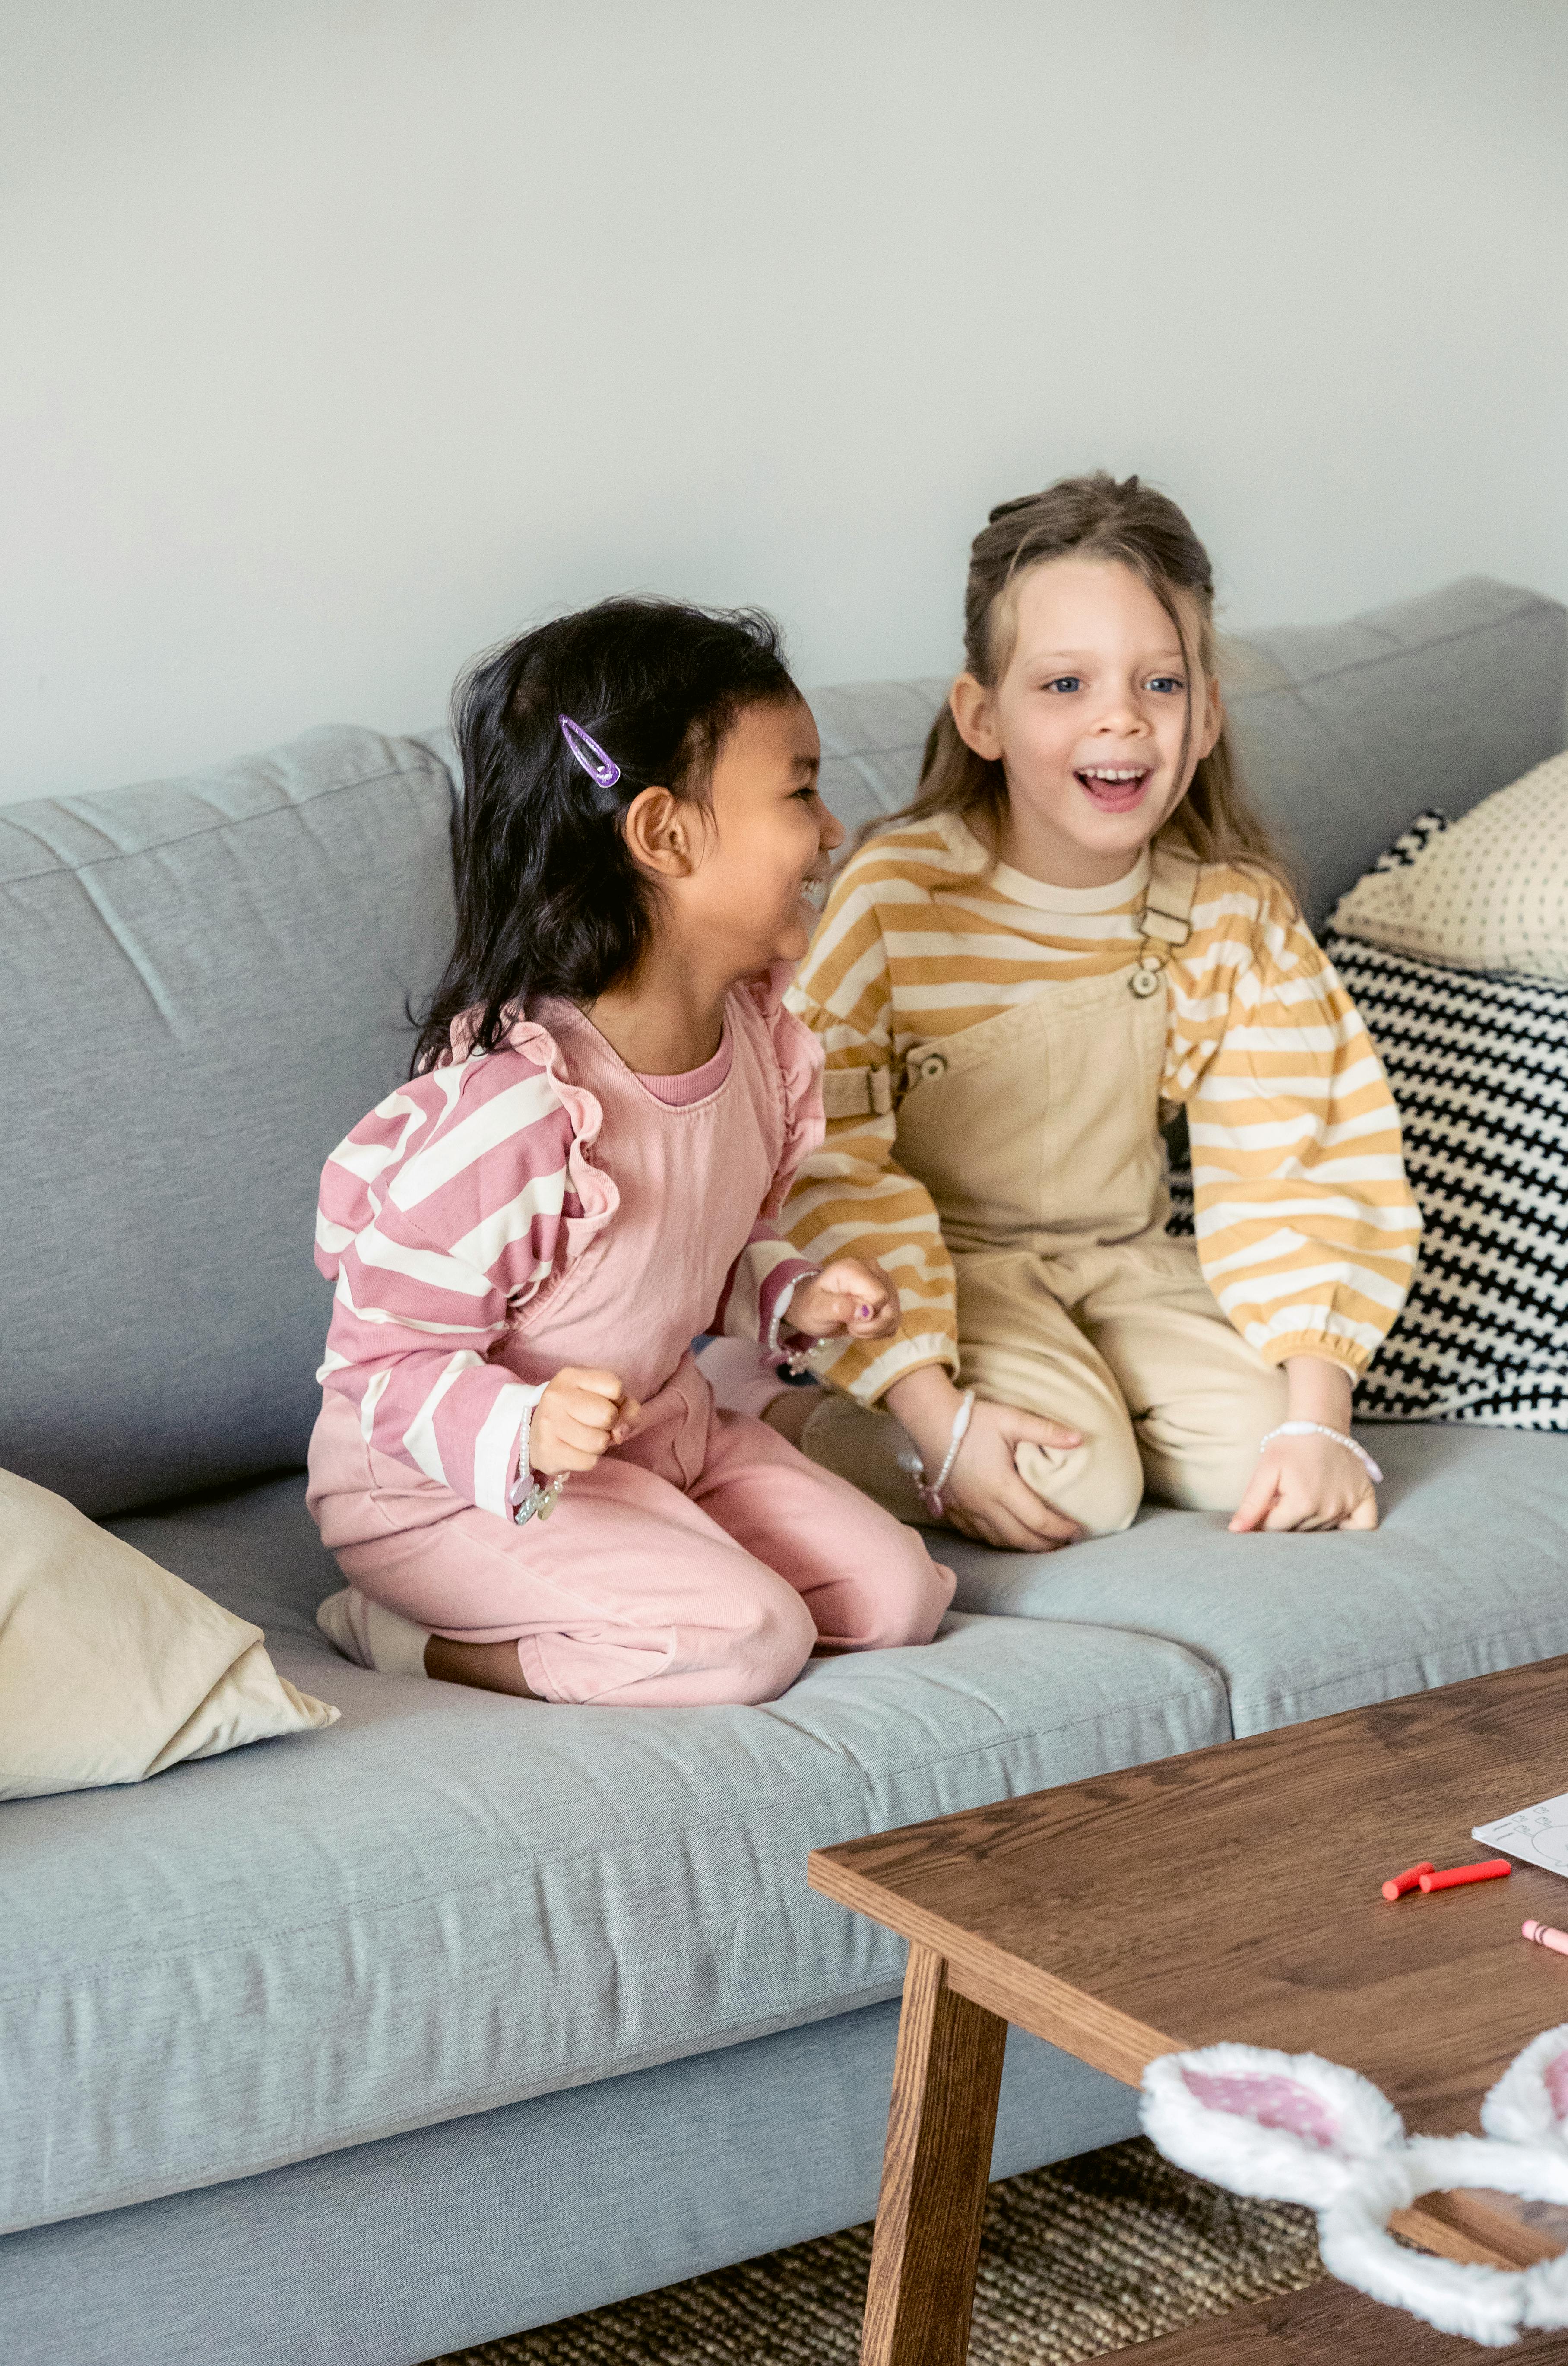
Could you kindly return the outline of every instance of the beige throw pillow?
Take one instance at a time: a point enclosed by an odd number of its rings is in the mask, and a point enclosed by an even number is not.
[[[0,1800],[141,1780],[184,1760],[217,1754],[252,1741],[331,1725],[340,1712],[298,1691],[275,1672],[260,1631],[97,1527],[62,1499],[8,1472],[0,1471]]]
[[[1489,797],[1458,823],[1436,835],[1411,862],[1365,875],[1338,904],[1330,925],[1335,931],[1399,952],[1466,968],[1562,979],[1568,976],[1568,751]]]

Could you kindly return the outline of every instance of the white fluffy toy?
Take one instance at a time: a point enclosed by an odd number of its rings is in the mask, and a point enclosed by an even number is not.
[[[1522,2329],[1568,2326],[1568,2253],[1517,2271],[1459,2263],[1403,2248],[1390,2231],[1390,2217],[1428,2191],[1483,2187],[1555,2203],[1568,2203],[1568,2023],[1544,2033],[1526,2047],[1487,2095],[1480,2113],[1486,2136],[1409,2137],[1400,2116],[1381,2091],[1360,2074],[1316,2056],[1230,2043],[1159,2057],[1145,2070],[1141,2110],[1145,2130],[1166,2158],[1237,2193],[1303,2203],[1317,2212],[1321,2256],[1328,2272],[1381,2302],[1401,2307],[1440,2329],[1491,2347],[1514,2344]]]

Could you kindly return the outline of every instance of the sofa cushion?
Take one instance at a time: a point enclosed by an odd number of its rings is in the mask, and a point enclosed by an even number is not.
[[[1568,755],[1567,751],[1535,767],[1518,782],[1485,799],[1452,827],[1441,817],[1413,843],[1400,846],[1359,879],[1334,910],[1333,931],[1407,955],[1471,970],[1568,980]]]
[[[1467,966],[1382,946],[1377,925],[1400,907],[1396,896],[1381,896],[1458,832],[1438,813],[1420,814],[1337,907],[1321,943],[1365,1023],[1400,1114],[1405,1169],[1422,1215],[1423,1232],[1409,1295],[1357,1391],[1357,1416],[1364,1421],[1464,1421],[1499,1427],[1568,1430],[1568,1310],[1561,1282],[1568,1252],[1568,975],[1484,975]],[[1173,1132],[1169,1232],[1191,1237],[1196,1231],[1192,1174]],[[1529,779],[1558,772],[1568,792],[1568,755],[1541,767]],[[1342,925],[1371,911],[1372,942]]]
[[[1561,604],[1535,593],[1479,577],[1336,625],[1265,630],[1225,644],[1223,663],[1227,704],[1247,780],[1270,821],[1298,858],[1314,923],[1423,806],[1437,806],[1454,818],[1563,746],[1568,670],[1568,620]],[[824,745],[823,796],[851,831],[914,795],[924,738],[949,682],[940,678],[810,691]]]
[[[331,1302],[310,1257],[321,1164],[346,1130],[405,1073],[412,1042],[402,1002],[431,988],[451,941],[450,781],[428,748],[337,728],[202,777],[0,809],[0,991],[11,1049],[15,1119],[1,1131],[0,1434],[10,1468],[96,1513],[300,1462],[320,1398],[314,1383]]]
[[[1328,933],[1324,947],[1364,1020],[1401,1114],[1405,1167],[1425,1226],[1408,1298],[1361,1383],[1357,1401],[1363,1420],[1460,1421],[1521,1429],[1568,1430],[1568,1310],[1562,1283],[1568,1252],[1568,977],[1491,976]]]
[[[1089,1623],[955,1618],[931,1647],[822,1661],[768,1708],[610,1710],[549,1706],[358,1670],[332,1654],[310,1623],[315,1602],[338,1582],[292,1479],[172,1513],[123,1518],[116,1531],[265,1628],[279,1670],[340,1704],[342,1721],[311,1750],[276,1744],[174,1770],[145,1789],[11,1803],[0,1864],[0,2055],[12,2085],[0,2225],[36,2224],[197,2186],[814,2020],[897,1992],[903,1944],[807,1887],[810,1847],[1213,1742],[1229,1733],[1223,1688],[1213,1671],[1180,1646]]]
[[[1385,1471],[1380,1530],[1369,1533],[1229,1535],[1224,1517],[1147,1506],[1131,1530],[1049,1555],[1003,1553],[943,1534],[939,1549],[959,1573],[958,1607],[1046,1621],[1092,1619],[1179,1644],[1201,1657],[1225,1679],[1235,1733],[1245,1735],[1568,1651],[1568,1440],[1551,1435],[1371,1425],[1359,1433]]]
[[[296,1690],[273,1669],[259,1630],[93,1523],[62,1498],[0,1470],[0,1800],[145,1780],[179,1763],[334,1722],[335,1709]]]

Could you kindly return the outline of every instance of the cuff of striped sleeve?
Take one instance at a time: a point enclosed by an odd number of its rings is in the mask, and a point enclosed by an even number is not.
[[[734,1280],[724,1310],[723,1335],[768,1342],[780,1303],[801,1281],[821,1270],[815,1262],[802,1257],[789,1242],[771,1239],[751,1242],[738,1259]]]
[[[478,1508],[494,1513],[509,1522],[513,1519],[512,1493],[526,1468],[526,1454],[533,1416],[548,1383],[535,1385],[511,1382],[501,1389],[475,1439],[473,1499]]]
[[[875,1405],[896,1381],[925,1365],[941,1365],[956,1380],[959,1365],[956,1343],[943,1333],[899,1334],[889,1341],[833,1340],[825,1342],[813,1353],[812,1369],[817,1375],[867,1406]]]
[[[817,1335],[802,1330],[789,1323],[789,1312],[796,1291],[804,1281],[819,1278],[821,1268],[810,1265],[791,1275],[781,1267],[770,1275],[761,1302],[763,1322],[762,1343],[768,1359],[790,1360],[817,1345]]]
[[[1278,1367],[1292,1357],[1311,1356],[1337,1364],[1356,1380],[1365,1374],[1375,1349],[1327,1331],[1303,1331],[1269,1338],[1256,1343],[1266,1363]]]

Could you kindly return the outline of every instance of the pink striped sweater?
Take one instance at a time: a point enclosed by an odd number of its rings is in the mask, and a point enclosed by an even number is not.
[[[821,1141],[820,1053],[810,1031],[778,1005],[780,979],[731,995],[722,1057],[689,1079],[635,1079],[580,1013],[558,1008],[540,1014],[552,1026],[520,1020],[493,1053],[458,1056],[391,1092],[333,1151],[321,1175],[315,1261],[335,1288],[321,1385],[355,1403],[366,1443],[503,1517],[519,1472],[520,1449],[533,1409],[559,1364],[592,1362],[618,1371],[644,1401],[671,1377],[690,1335],[705,1329],[765,1339],[786,1291],[814,1268],[772,1226],[801,1159]],[[643,1348],[551,1319],[583,1256],[615,1219],[652,1147],[638,1130],[681,1124],[696,1085],[710,1086],[705,1105],[717,1124],[701,1130],[722,1152],[734,1127],[737,1172],[773,1176],[761,1204],[737,1205],[694,1255],[679,1203],[669,1205],[670,1253],[649,1267],[690,1304],[661,1299],[653,1320],[627,1321]],[[552,1329],[576,1352],[551,1354]]]

